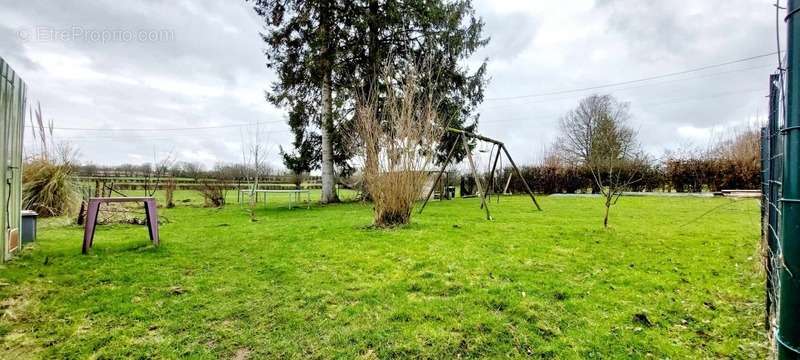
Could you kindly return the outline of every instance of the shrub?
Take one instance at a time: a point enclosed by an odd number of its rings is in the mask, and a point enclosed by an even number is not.
[[[534,192],[543,194],[574,193],[581,191],[597,191],[591,172],[588,168],[562,164],[547,164],[536,166],[524,166],[519,169]],[[634,172],[640,180],[630,184],[628,191],[656,191],[666,188],[667,180],[660,167],[648,164],[638,164],[634,167],[620,169],[622,177],[628,177]],[[520,193],[525,191],[524,186],[517,176],[513,173],[508,190],[513,193]],[[513,171],[509,168],[503,170],[499,178],[501,182],[499,191],[502,191],[506,180]]]
[[[437,123],[436,107],[431,98],[423,95],[419,88],[419,72],[411,68],[403,78],[401,84],[397,83],[393,76],[387,72],[386,81],[390,88],[385,99],[381,99],[383,107],[376,98],[361,100],[356,113],[356,126],[360,141],[363,145],[364,166],[363,175],[373,201],[374,225],[380,227],[389,227],[409,223],[415,201],[419,198],[428,179],[428,170],[443,130]]]
[[[56,163],[43,157],[29,161],[24,165],[22,178],[23,184],[22,194],[23,200],[23,206],[27,209],[36,211],[39,215],[44,217],[53,216],[70,215],[75,213],[80,203],[79,186],[73,174],[73,166],[68,162]]]
[[[201,185],[198,190],[203,197],[204,198],[205,206],[210,207],[221,207],[225,205],[225,199],[228,187],[226,183],[222,182],[224,180],[211,179],[201,180]]]

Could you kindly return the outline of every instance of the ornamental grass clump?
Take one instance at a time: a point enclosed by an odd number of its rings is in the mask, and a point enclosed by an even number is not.
[[[36,112],[30,112],[30,119],[32,124],[35,155],[29,157],[23,165],[22,178],[22,204],[25,209],[36,211],[40,216],[46,217],[53,216],[71,215],[76,214],[82,200],[79,183],[75,176],[75,169],[74,165],[78,152],[69,143],[55,143],[53,133],[54,125],[52,120],[46,123],[42,114],[41,105],[37,104]]]
[[[366,99],[359,102],[356,113],[356,122],[357,132],[362,148],[364,180],[373,202],[374,225],[378,227],[391,227],[408,223],[415,203],[420,197],[429,178],[428,168],[431,164],[439,141],[443,131],[437,120],[436,104],[429,92],[420,86],[421,74],[415,68],[404,73],[400,80],[396,80],[389,71],[385,76],[383,84],[388,87],[385,99]]]
[[[23,204],[24,208],[36,211],[41,217],[58,216],[75,214],[81,200],[78,184],[73,172],[75,168],[68,162],[58,162],[50,160],[46,157],[40,157],[29,161],[25,164],[22,178],[23,184],[22,190]]]

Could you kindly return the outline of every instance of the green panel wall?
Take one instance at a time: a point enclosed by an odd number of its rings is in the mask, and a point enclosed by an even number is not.
[[[0,141],[0,191],[0,198],[2,213],[0,217],[0,236],[3,252],[0,260],[5,261],[9,259],[17,249],[10,248],[7,235],[9,229],[19,229],[21,224],[21,188],[22,154],[26,100],[26,85],[9,66],[4,59],[0,57]]]

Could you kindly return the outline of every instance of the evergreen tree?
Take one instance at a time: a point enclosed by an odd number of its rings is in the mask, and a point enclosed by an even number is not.
[[[354,2],[355,13],[360,15],[352,17],[355,37],[350,40],[344,63],[348,74],[353,74],[352,82],[362,85],[360,92],[368,98],[374,96],[381,98],[385,90],[385,84],[374,84],[383,68],[403,69],[410,64],[421,65],[431,61],[435,66],[428,79],[423,79],[420,85],[425,91],[434,91],[433,97],[440,100],[439,109],[443,126],[474,132],[477,128],[478,115],[476,109],[483,99],[483,88],[486,82],[486,61],[473,71],[460,63],[490,41],[482,36],[483,22],[475,13],[470,0],[449,1],[445,0],[360,0]],[[449,150],[457,139],[456,135],[448,132],[439,146],[437,160],[443,163]],[[456,147],[454,157],[456,161],[462,160],[466,155],[462,147]]]
[[[311,169],[321,169],[323,185],[322,202],[336,201],[334,187],[334,163],[342,175],[353,171],[348,162],[352,155],[349,138],[357,98],[381,98],[386,86],[377,80],[385,67],[401,69],[408,65],[435,61],[435,71],[420,85],[440,100],[439,109],[444,126],[476,131],[478,116],[475,108],[482,101],[485,82],[486,61],[473,72],[461,63],[489,40],[482,37],[483,22],[475,14],[470,0],[255,0],[254,5],[255,12],[265,19],[265,31],[261,34],[266,46],[267,67],[276,71],[278,79],[267,93],[267,100],[277,106],[289,108],[289,124],[294,134],[293,152],[282,152],[285,164],[294,171],[312,163]],[[442,161],[457,138],[448,132],[439,147],[437,159]],[[458,161],[466,155],[461,147],[455,147],[455,157]]]
[[[337,50],[341,47],[344,36],[342,2],[331,0],[255,0],[254,11],[265,19],[265,30],[261,35],[266,44],[267,67],[276,71],[278,78],[266,95],[268,101],[277,106],[290,108],[289,122],[295,137],[294,146],[301,150],[294,154],[284,153],[284,158],[291,161],[297,156],[315,158],[318,150],[322,174],[322,189],[321,202],[325,203],[338,201],[335,190],[334,163],[345,164],[349,156],[339,137],[335,135],[340,109],[336,109],[333,99],[334,88],[341,88],[341,82],[336,77]],[[319,135],[308,129],[312,122],[319,130]],[[319,149],[309,153],[308,146],[319,144]],[[335,144],[339,146],[340,151],[334,151]],[[337,154],[343,158],[336,161]]]

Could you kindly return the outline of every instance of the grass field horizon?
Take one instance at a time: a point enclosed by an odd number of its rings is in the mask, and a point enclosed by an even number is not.
[[[264,358],[520,357],[551,358],[765,358],[768,346],[763,325],[764,295],[759,249],[759,201],[716,198],[624,197],[612,211],[609,230],[602,228],[602,201],[588,197],[540,197],[543,211],[537,213],[526,196],[505,197],[490,205],[495,221],[485,221],[477,199],[432,202],[410,225],[388,230],[370,229],[372,215],[368,203],[347,203],[288,210],[285,200],[258,207],[256,223],[233,201],[223,209],[204,208],[194,194],[178,192],[176,209],[159,209],[168,222],[161,226],[162,245],[154,249],[141,225],[98,225],[94,248],[87,257],[80,254],[82,228],[62,218],[40,220],[38,241],[0,271],[2,358]]]

